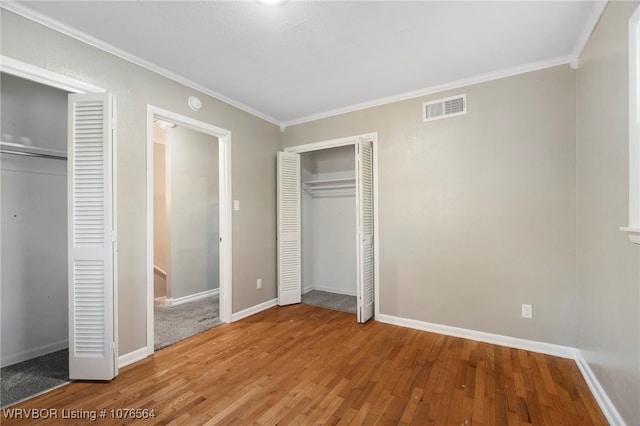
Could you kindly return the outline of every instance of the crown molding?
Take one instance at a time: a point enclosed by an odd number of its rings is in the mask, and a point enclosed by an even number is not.
[[[459,80],[414,91],[357,104],[350,106],[281,123],[284,128],[292,126],[357,111],[401,101],[412,99],[449,90],[457,89],[476,84],[488,82],[557,66],[562,65],[570,64],[573,59],[569,56],[561,57],[520,66],[503,69],[495,72],[479,75],[465,79]]]
[[[69,26],[31,9],[21,3],[12,0],[6,1],[0,2],[0,7],[23,17],[99,49],[172,80],[192,89],[210,96],[232,106],[278,126],[283,125],[280,121],[268,115],[254,109],[244,104],[192,81],[180,75],[105,42]]]
[[[182,76],[107,43],[37,12],[13,0],[5,0],[0,3],[0,7],[40,24],[149,70],[221,101],[280,127],[282,133],[288,127],[361,110],[459,88],[509,77],[556,66],[569,64],[575,69],[578,64],[578,59],[609,0],[595,2],[589,18],[571,55],[504,69],[414,91],[356,104],[288,121],[281,121],[190,80]]]
[[[571,67],[576,70],[579,66],[579,61],[583,51],[586,46],[589,39],[608,4],[608,0],[595,1],[590,14],[577,40],[571,55]]]

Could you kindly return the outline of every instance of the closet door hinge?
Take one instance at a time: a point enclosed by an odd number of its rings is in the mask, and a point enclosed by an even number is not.
[[[116,355],[117,357],[118,353],[118,350],[117,343],[115,342],[111,342],[111,345],[112,353]]]

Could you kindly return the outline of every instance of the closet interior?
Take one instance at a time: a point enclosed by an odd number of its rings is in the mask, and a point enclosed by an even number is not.
[[[356,309],[357,250],[356,243],[356,203],[355,152],[353,144],[303,153],[300,155],[301,199],[302,284],[303,302],[355,313]]]
[[[358,322],[363,323],[374,317],[375,289],[375,271],[374,142],[376,134],[333,141],[322,142],[312,145],[291,147],[277,154],[277,181],[278,305],[283,306],[302,302],[314,305],[355,313]]]
[[[68,345],[67,192],[67,92],[2,72],[0,76],[1,99],[0,149],[1,227],[1,332],[2,404],[4,406],[66,381],[68,377]]]

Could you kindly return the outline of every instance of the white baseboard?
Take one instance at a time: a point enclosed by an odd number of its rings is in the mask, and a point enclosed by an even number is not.
[[[625,425],[624,420],[611,401],[599,382],[595,374],[592,370],[579,349],[576,352],[576,363],[582,374],[593,395],[601,409],[607,420],[612,425],[621,426]]]
[[[208,290],[206,291],[190,295],[172,299],[166,299],[166,304],[169,306],[174,306],[190,302],[217,295],[219,295],[220,291],[218,287],[217,289]]]
[[[380,322],[446,335],[468,339],[535,352],[576,360],[575,361],[600,408],[608,421],[611,425],[624,426],[625,422],[611,401],[595,375],[584,358],[580,350],[576,348],[534,341],[455,327],[425,322],[388,315],[380,314],[375,319]]]
[[[250,316],[270,308],[277,305],[277,298],[270,300],[254,306],[232,314],[231,322],[234,322]]]
[[[320,285],[314,285],[307,291],[315,290],[345,295],[352,296],[357,296],[357,294],[355,290],[353,291],[322,286]],[[304,290],[302,294],[306,293]]]
[[[478,331],[449,326],[409,319],[383,314],[376,316],[377,321],[390,324],[452,336],[494,344],[525,350],[571,359],[576,359],[576,349],[572,347],[534,341]]]
[[[314,290],[314,287],[312,286],[308,286],[310,287],[302,287],[302,289],[301,293],[304,294],[308,293],[309,292]]]
[[[146,346],[139,349],[120,356],[118,358],[118,368],[122,368],[129,365],[146,358],[147,356],[147,348]]]
[[[64,339],[59,341],[44,345],[25,351],[14,354],[3,356],[0,362],[0,366],[4,367],[8,366],[34,358],[58,351],[69,347],[68,339]]]

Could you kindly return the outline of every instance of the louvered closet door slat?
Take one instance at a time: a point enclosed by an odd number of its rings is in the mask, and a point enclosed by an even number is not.
[[[301,245],[300,170],[300,156],[295,154],[279,152],[277,157],[278,181],[277,199],[278,219],[278,304],[282,306],[301,302]]]
[[[113,230],[112,143],[112,100],[110,94],[71,94],[69,98],[69,154],[68,174],[69,184],[69,329],[69,374],[71,379],[88,380],[111,380],[116,374],[115,352],[112,347],[114,333],[113,302],[114,290],[112,234]]]
[[[371,141],[358,141],[356,165],[357,169],[358,225],[359,229],[358,250],[358,322],[364,323],[373,317],[374,311],[374,220],[373,197],[373,147]]]

